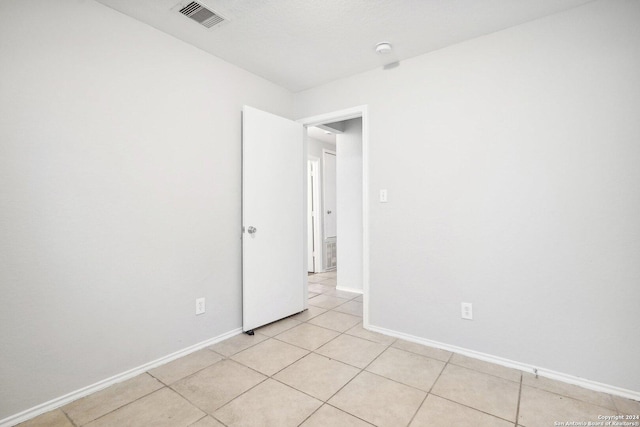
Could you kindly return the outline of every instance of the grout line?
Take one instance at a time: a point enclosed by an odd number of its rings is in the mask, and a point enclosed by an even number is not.
[[[196,422],[190,424],[188,427],[190,427],[201,421],[207,417],[208,415],[207,413],[203,411],[205,415],[199,419],[195,421]]]
[[[390,345],[386,345],[384,350],[378,354],[375,358],[364,367],[361,368],[339,360],[330,358],[326,356],[319,353],[315,353],[314,349],[313,353],[331,360],[334,360],[340,363],[359,369],[359,372],[357,373],[348,381],[334,393],[325,401],[326,404],[330,404],[328,402],[356,378],[372,363],[383,353],[388,349]],[[317,350],[322,347],[335,340],[340,336],[345,335],[346,330],[345,332],[342,332],[334,338],[321,346]],[[348,412],[338,408],[335,408],[343,412],[348,413]],[[351,416],[356,416],[350,413],[349,413]],[[381,345],[385,344],[375,343]]]
[[[613,400],[613,395],[609,394],[605,392],[600,392],[592,390],[587,389],[578,385],[562,383],[564,386],[568,385],[580,388],[589,392],[603,394],[607,395],[613,403],[614,407],[612,408],[601,405],[592,401],[586,400],[582,397],[578,397],[575,395],[565,394],[542,387],[535,384],[530,383],[528,384],[521,384],[523,385],[544,392],[570,399],[587,404],[593,406],[611,411],[612,410],[619,411]],[[556,381],[555,379],[550,381]]]
[[[478,409],[453,400],[433,393],[433,389],[440,378],[443,374],[447,366],[451,364],[452,365],[458,366],[451,362],[452,354],[451,354],[448,359],[445,363],[442,369],[435,380],[432,384],[427,394],[409,422],[409,426],[412,423],[420,409],[424,404],[429,395],[437,396],[438,397],[451,402],[471,409],[499,419],[504,419],[493,414],[488,413]],[[517,423],[517,413],[516,415],[516,425]],[[505,421],[511,422],[510,420],[506,420]],[[416,352],[412,354],[417,354]],[[438,360],[437,358],[433,360]],[[421,356],[428,357],[423,355]]]
[[[459,366],[454,364],[451,360],[453,356],[453,352],[449,358],[436,380],[433,384],[428,394],[435,396],[448,401],[468,408],[473,410],[490,416],[499,419],[504,420],[511,423],[511,420],[507,420],[496,415],[484,411],[477,408],[472,407],[460,402],[453,400],[450,398],[446,397],[433,393],[433,389],[445,370],[448,365]],[[517,413],[516,415],[516,425],[517,423]]]
[[[329,403],[325,403],[326,406],[329,406],[337,410],[355,418],[364,422],[367,424],[375,427],[376,426],[372,423],[349,412],[339,408]]]
[[[452,360],[453,353],[449,358],[436,380],[433,384],[428,394],[435,396],[453,403],[473,410],[490,416],[495,418],[509,422],[513,422],[510,420],[508,420],[498,416],[468,405],[454,400],[450,398],[433,393],[433,389],[440,378],[444,372],[448,365],[459,366],[450,361]],[[516,415],[516,425],[517,423],[517,413]],[[475,370],[474,370],[476,372],[480,372]]]
[[[144,372],[164,385],[171,388],[172,385],[187,378],[191,377],[212,366],[225,359],[224,356],[217,353],[212,350],[208,350],[221,357],[221,359],[207,365],[201,368],[200,368],[193,372],[177,379],[170,383],[165,382],[153,374],[149,371]],[[182,357],[186,357],[189,355],[187,355]],[[181,360],[181,358],[175,360]]]
[[[418,406],[413,415],[407,424],[407,426],[410,426],[413,421],[424,404],[429,395],[429,393],[427,392],[421,402]]]
[[[516,414],[515,419],[514,427],[518,426],[519,419],[520,407],[522,392],[523,380],[523,376],[521,372],[520,377],[520,379],[518,397]]]
[[[106,413],[94,419],[87,422],[87,424],[95,421],[105,417],[109,415],[138,401],[149,396],[166,388],[170,390],[176,392],[167,386],[163,383],[159,381],[159,382],[163,386],[135,399],[125,404]],[[182,395],[179,396],[183,397]]]
[[[266,375],[254,370],[260,374],[265,377],[261,381],[256,384],[238,395],[226,402],[222,405],[215,409],[214,413],[215,412],[221,409],[247,393],[262,384],[266,381],[272,377],[266,376]],[[212,417],[221,422],[221,421],[216,418],[213,414],[208,412],[191,401],[186,397],[176,391],[172,389],[174,391],[186,400],[197,408],[201,410],[205,413],[212,416]],[[246,367],[250,370],[251,368]],[[240,365],[244,367],[244,365]]]
[[[60,409],[63,414],[74,427],[78,427],[78,424],[74,422],[74,421],[61,407]]]
[[[485,411],[468,405],[438,394],[432,393],[428,393],[436,397],[446,400],[455,404],[472,410],[489,416],[509,423],[513,423],[514,421],[502,417]]]
[[[493,374],[483,371],[465,366],[459,365],[455,363],[452,362],[451,365],[460,368],[489,376],[495,379],[497,379],[510,382],[510,383],[519,384],[519,380],[515,380],[509,379]]]
[[[318,412],[320,408],[321,408],[325,405],[324,401],[320,406],[313,411],[304,419],[297,425],[298,427],[305,423],[307,420],[317,412]]]

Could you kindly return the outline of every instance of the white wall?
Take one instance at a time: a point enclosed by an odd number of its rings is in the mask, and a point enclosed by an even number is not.
[[[310,156],[313,156],[317,158],[322,159],[323,150],[335,151],[337,145],[326,142],[320,140],[309,136],[307,140],[308,140],[308,150],[307,154]]]
[[[364,104],[369,105],[370,163],[370,320],[373,325],[633,390],[640,391],[640,372],[638,368],[640,309],[640,167],[640,78],[640,2],[633,0],[600,0],[575,9],[402,62],[393,70],[375,70],[296,94],[296,116],[307,117]],[[460,301],[474,303],[474,321],[460,320]],[[376,194],[381,187],[389,190],[389,204],[378,204]]]
[[[292,95],[287,91],[92,1],[0,1],[0,290],[3,298],[0,313],[0,419],[241,326],[240,239],[240,110],[244,103],[284,116],[292,116]],[[196,297],[207,297],[207,314],[196,317],[194,311]]]
[[[344,126],[343,133],[336,135],[337,165],[336,171],[337,179],[337,232],[338,240],[337,255],[338,275],[337,286],[341,289],[357,291],[362,291],[363,287],[362,269],[363,265],[363,228],[362,214],[363,210],[362,199],[362,119],[358,118],[342,122]]]

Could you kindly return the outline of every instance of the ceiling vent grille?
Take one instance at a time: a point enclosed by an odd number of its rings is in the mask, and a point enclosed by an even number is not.
[[[210,10],[204,6],[196,2],[191,2],[178,11],[188,17],[207,28],[210,28],[218,24],[222,23],[225,19],[219,15]]]

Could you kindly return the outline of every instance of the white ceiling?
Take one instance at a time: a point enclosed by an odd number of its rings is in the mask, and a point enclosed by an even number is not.
[[[191,0],[96,0],[104,4],[288,89],[296,92],[336,79],[379,67],[387,63],[399,61],[578,6],[593,0],[201,0],[200,3],[227,18],[229,22],[207,29],[179,13],[175,5],[187,5]],[[389,41],[394,47],[393,53],[384,57],[376,54],[373,47],[380,41]]]

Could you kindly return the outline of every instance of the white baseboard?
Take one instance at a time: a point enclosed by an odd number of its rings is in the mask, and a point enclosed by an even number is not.
[[[340,286],[336,286],[336,289],[342,291],[350,292],[352,293],[363,294],[363,290],[362,289],[358,289]]]
[[[586,379],[563,373],[539,367],[472,350],[418,337],[395,331],[371,325],[365,325],[365,328],[375,332],[412,342],[449,351],[455,353],[503,366],[515,369],[571,384],[595,391],[602,392],[634,400],[640,400],[640,391],[635,391]]]
[[[218,336],[214,337],[155,360],[98,382],[36,406],[19,413],[0,420],[0,427],[10,427],[33,418],[44,413],[58,408],[88,395],[96,392],[115,384],[129,379],[142,373],[209,346],[239,334],[242,333],[242,328],[238,328]]]

